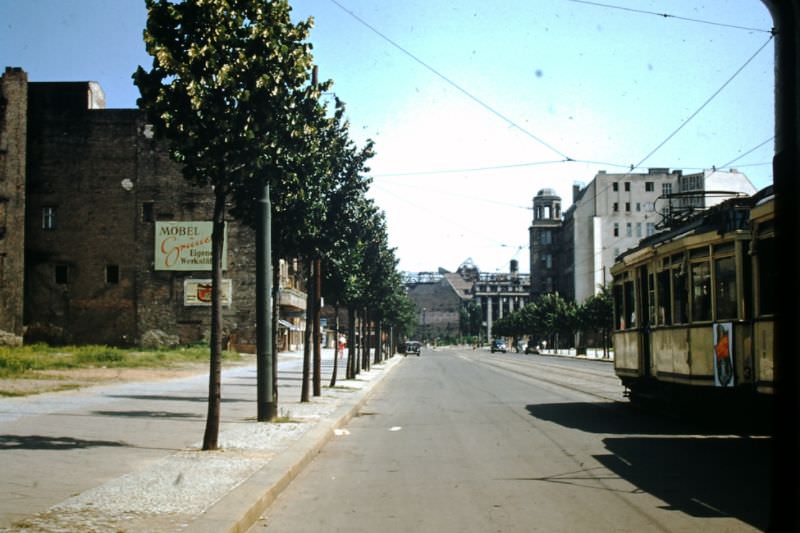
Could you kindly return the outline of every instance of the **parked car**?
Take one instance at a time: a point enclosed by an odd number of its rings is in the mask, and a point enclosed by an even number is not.
[[[415,354],[420,357],[421,343],[417,341],[407,341],[405,347],[405,356],[408,356],[410,354]]]
[[[507,346],[505,341],[501,339],[496,339],[492,343],[490,349],[492,353],[499,351],[503,353],[507,353]]]

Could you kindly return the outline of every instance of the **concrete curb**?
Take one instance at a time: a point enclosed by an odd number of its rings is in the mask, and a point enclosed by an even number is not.
[[[383,372],[362,389],[355,398],[355,403],[345,402],[332,414],[319,420],[314,427],[288,448],[277,455],[267,464],[217,502],[191,523],[186,530],[195,533],[242,533],[248,530],[261,516],[277,497],[320,452],[334,434],[334,430],[348,423],[372,396],[376,388],[404,358],[396,355],[387,361]]]

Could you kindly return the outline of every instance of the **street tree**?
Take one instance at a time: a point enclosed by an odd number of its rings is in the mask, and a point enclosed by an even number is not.
[[[601,336],[604,353],[604,358],[608,358],[608,342],[610,338],[610,333],[613,327],[613,302],[610,290],[606,287],[602,287],[598,293],[591,296],[584,301],[578,308],[578,319],[581,329],[586,333],[600,332]]]
[[[312,87],[309,82],[312,60],[311,45],[306,41],[312,20],[292,23],[287,0],[187,0],[180,2],[165,0],[146,0],[148,18],[144,38],[148,53],[154,58],[150,71],[139,67],[133,77],[141,95],[137,103],[145,109],[157,135],[168,140],[171,157],[181,165],[185,179],[213,194],[212,273],[213,280],[208,413],[203,445],[204,450],[217,449],[221,394],[222,315],[220,296],[223,237],[227,215],[226,202],[230,197],[253,196],[267,178],[278,192],[289,191],[296,185],[299,147],[305,147],[314,136],[315,116],[319,114],[319,87]]]

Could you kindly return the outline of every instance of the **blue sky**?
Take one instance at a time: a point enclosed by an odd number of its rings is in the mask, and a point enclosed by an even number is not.
[[[316,24],[310,36],[321,79],[334,79],[334,92],[347,103],[352,135],[360,143],[371,137],[378,153],[371,163],[374,180],[371,194],[386,213],[392,246],[396,246],[401,270],[453,269],[470,256],[483,271],[505,270],[512,257],[527,271],[527,231],[531,217],[531,198],[543,187],[554,188],[569,205],[573,182],[589,182],[597,171],[621,172],[632,166],[695,170],[728,164],[747,174],[758,189],[770,184],[773,128],[773,42],[767,43],[772,21],[759,0],[577,2],[569,0],[507,0],[496,2],[469,0],[291,0],[295,18],[313,16]],[[141,37],[146,18],[143,0],[0,0],[0,66],[22,66],[32,81],[94,80],[105,89],[108,107],[134,107],[137,94],[130,77],[137,65],[150,65]]]

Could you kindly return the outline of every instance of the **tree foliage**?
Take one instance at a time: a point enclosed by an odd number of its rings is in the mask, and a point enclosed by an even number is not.
[[[317,129],[324,115],[318,101],[321,88],[308,84],[312,59],[307,38],[312,21],[291,22],[288,1],[230,0],[146,0],[148,19],[144,37],[146,48],[154,60],[149,71],[139,67],[133,76],[141,95],[137,103],[145,109],[158,137],[167,140],[171,157],[182,166],[184,177],[194,184],[213,192],[214,204],[212,247],[212,316],[209,407],[203,449],[216,449],[219,423],[220,395],[221,307],[219,288],[221,284],[221,255],[227,200],[232,194],[241,217],[251,205],[266,175],[274,179],[274,185],[289,199],[299,184],[299,169],[309,165],[309,155],[319,143]]]

